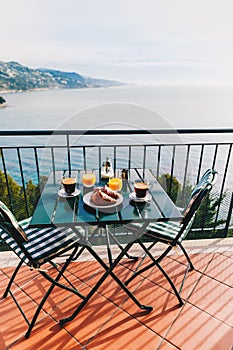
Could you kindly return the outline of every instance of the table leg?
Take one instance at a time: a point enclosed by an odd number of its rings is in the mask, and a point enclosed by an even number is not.
[[[122,252],[123,248],[122,245],[120,243],[113,234],[109,231],[109,234],[116,244],[121,250]],[[138,260],[138,257],[130,255],[131,254],[126,253],[126,256],[130,259],[136,261]]]
[[[126,254],[133,244],[133,242],[131,242],[125,247],[111,265],[109,268],[104,262],[92,248],[88,246],[86,246],[87,249],[99,263],[103,266],[106,271],[105,272],[83,301],[82,301],[78,307],[73,313],[71,316],[60,320],[60,325],[62,325],[73,320],[78,314],[102,284],[106,279],[109,275],[110,275],[127,294],[134,302],[140,309],[145,310],[147,314],[148,313],[152,311],[154,307],[150,306],[142,305],[126,286],[113,272],[113,270],[117,265],[120,261]]]
[[[107,250],[109,262],[110,267],[111,266],[113,261],[112,258],[112,254],[111,250],[110,245],[109,233],[108,226],[105,226],[106,237],[107,243]]]

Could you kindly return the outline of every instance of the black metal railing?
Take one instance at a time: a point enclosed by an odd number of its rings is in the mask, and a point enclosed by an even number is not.
[[[176,204],[181,207],[185,205],[191,190],[202,174],[208,168],[215,168],[219,174],[217,183],[212,193],[211,199],[206,207],[209,213],[205,215],[205,220],[196,224],[195,229],[199,231],[208,230],[215,236],[225,236],[231,234],[232,220],[233,189],[232,170],[232,151],[233,129],[185,129],[173,130],[169,129],[151,130],[42,130],[0,131],[0,183],[1,199],[6,201],[9,206],[19,219],[32,214],[35,205],[41,188],[47,176],[51,170],[68,169],[85,169],[90,168],[101,169],[102,164],[106,158],[111,159],[114,171],[119,168],[139,167],[143,169],[150,168],[154,173]]]

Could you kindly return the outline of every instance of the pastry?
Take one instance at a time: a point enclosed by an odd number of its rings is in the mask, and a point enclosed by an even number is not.
[[[116,203],[116,201],[119,197],[119,194],[111,190],[106,186],[102,187],[96,187],[91,196],[91,200],[94,204],[99,205],[107,205]]]

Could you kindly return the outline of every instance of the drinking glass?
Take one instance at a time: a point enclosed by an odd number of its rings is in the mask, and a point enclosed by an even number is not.
[[[86,187],[93,187],[95,185],[96,181],[96,176],[94,172],[95,171],[87,170],[86,170],[83,175],[82,178],[82,184]]]
[[[111,190],[116,191],[120,191],[122,188],[122,178],[117,177],[109,179],[108,185]]]

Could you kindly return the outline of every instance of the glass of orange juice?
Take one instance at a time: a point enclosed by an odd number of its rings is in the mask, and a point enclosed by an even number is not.
[[[83,175],[82,178],[82,184],[86,187],[91,187],[95,185],[96,181],[96,176],[94,172],[95,171],[87,170],[86,170]]]
[[[122,188],[122,178],[118,177],[113,177],[115,178],[110,178],[108,184],[109,188],[114,191],[120,191]]]

